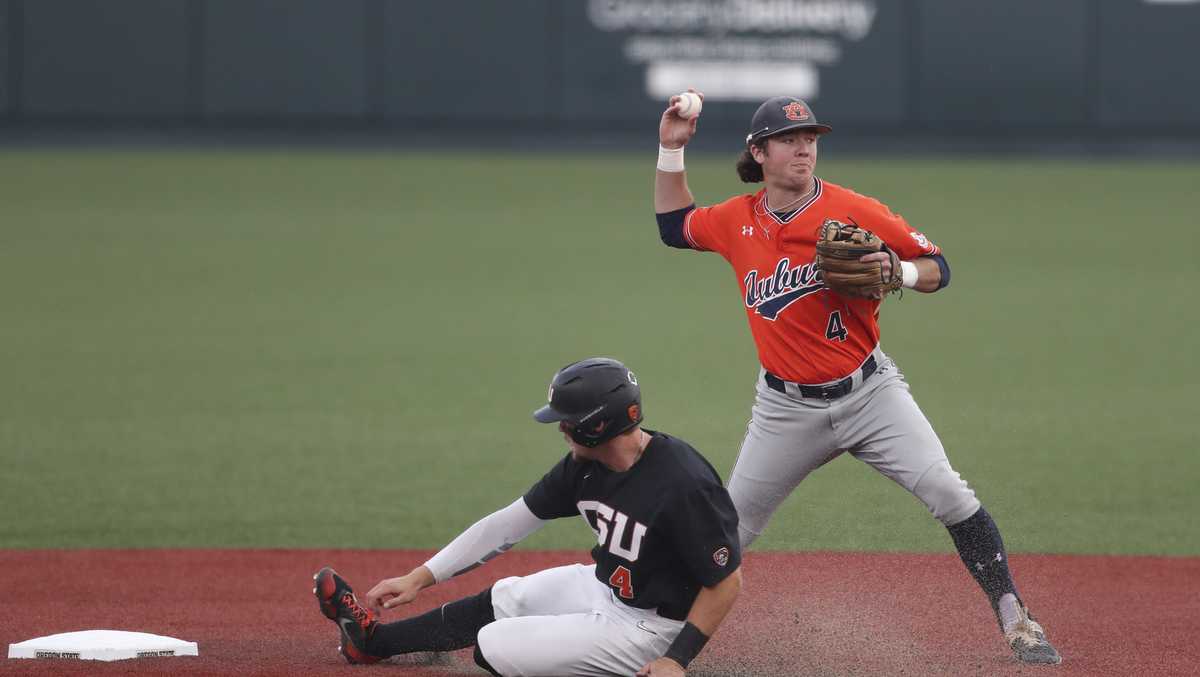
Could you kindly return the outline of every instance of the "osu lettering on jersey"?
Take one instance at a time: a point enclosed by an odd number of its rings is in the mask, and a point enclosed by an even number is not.
[[[592,550],[597,579],[611,587],[616,598],[633,607],[658,610],[660,616],[684,621],[701,587],[713,587],[741,565],[736,511],[716,471],[696,450],[680,439],[647,430],[653,436],[641,459],[625,472],[615,472],[596,461],[578,461],[569,453],[525,494],[524,499],[531,512],[542,520],[581,515],[597,535],[598,543]]]
[[[859,367],[879,342],[879,300],[845,297],[826,289],[814,262],[820,227],[827,218],[862,226],[879,236],[903,261],[923,256],[940,256],[940,248],[879,201],[814,177],[814,194],[795,210],[782,217],[766,208],[765,189],[753,195],[740,195],[713,206],[690,209],[683,220],[682,231],[673,243],[664,231],[664,242],[697,250],[717,252],[729,262],[737,277],[752,334],[762,366],[780,378],[801,383],[819,384],[845,377]]]

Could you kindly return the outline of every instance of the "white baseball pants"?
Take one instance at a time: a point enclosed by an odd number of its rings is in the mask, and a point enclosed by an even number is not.
[[[617,600],[611,588],[595,579],[595,566],[575,564],[546,570],[524,577],[511,577],[500,580],[492,587],[492,599],[496,620],[482,628],[478,634],[478,648],[491,666],[504,677],[633,675],[646,664],[663,655],[683,627],[683,622],[660,617],[652,610],[632,608]]]

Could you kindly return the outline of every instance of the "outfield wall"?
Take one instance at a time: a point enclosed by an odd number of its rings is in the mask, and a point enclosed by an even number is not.
[[[318,126],[346,129],[453,130],[485,120],[493,131],[563,130],[584,134],[640,129],[657,116],[666,95],[693,83],[710,97],[704,120],[709,130],[740,132],[757,102],[773,93],[790,92],[810,99],[820,116],[855,130],[886,133],[898,129],[1001,137],[1022,131],[1068,133],[1100,138],[1129,129],[1183,138],[1200,139],[1200,47],[1200,0],[538,0],[409,2],[368,0],[0,0],[0,124],[12,131],[62,124],[101,128],[156,123],[204,128]]]

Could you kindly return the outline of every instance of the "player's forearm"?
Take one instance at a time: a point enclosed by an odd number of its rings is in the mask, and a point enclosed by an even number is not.
[[[421,590],[432,586],[437,583],[437,579],[429,568],[424,565],[420,565],[408,573],[407,576],[416,582]]]
[[[541,527],[545,523],[530,511],[523,498],[519,498],[514,503],[483,518],[470,527],[426,562],[424,566],[431,572],[437,582],[441,582],[479,566],[509,549],[518,542]]]
[[[916,284],[913,288],[918,291],[926,293],[931,293],[938,290],[942,287],[941,283],[942,277],[941,272],[941,268],[936,260],[926,257],[920,257],[911,262],[916,266],[918,273],[918,279]]]
[[[687,621],[695,626],[709,638],[713,635],[732,607],[741,590],[742,582],[742,576],[740,567],[714,587],[705,587],[701,589],[688,614]]]
[[[729,612],[740,591],[742,581],[740,567],[715,586],[702,588],[690,609],[685,625],[668,649],[663,658],[674,662],[685,669],[701,651]]]
[[[655,213],[664,213],[684,208],[694,203],[695,201],[688,187],[686,179],[686,172],[669,172],[656,169],[654,196]]]

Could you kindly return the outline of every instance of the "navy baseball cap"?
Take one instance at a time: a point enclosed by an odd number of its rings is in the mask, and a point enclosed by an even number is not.
[[[746,143],[749,144],[779,133],[795,129],[812,129],[821,135],[833,131],[831,126],[818,122],[810,106],[801,99],[788,96],[780,96],[769,99],[762,104],[753,115],[749,133],[746,138]]]

